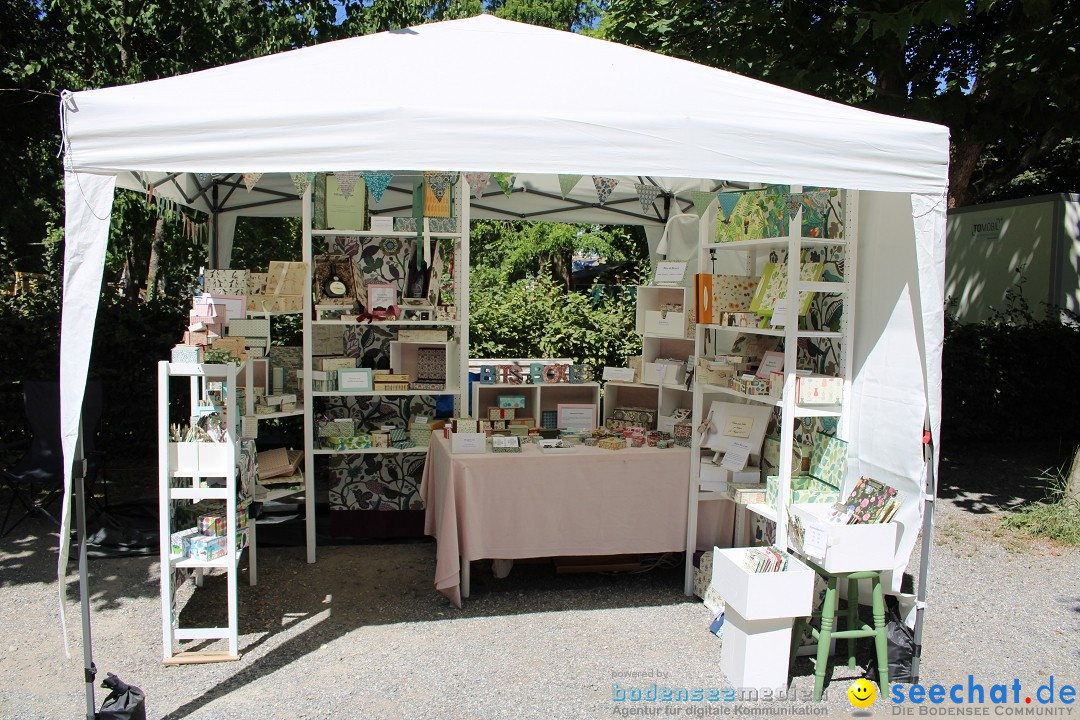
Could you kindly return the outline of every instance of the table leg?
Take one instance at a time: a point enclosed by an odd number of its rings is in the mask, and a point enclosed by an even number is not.
[[[470,562],[463,557],[460,558],[460,586],[461,596],[464,600],[470,596]]]
[[[744,540],[747,511],[744,504],[735,503],[733,540],[732,547],[743,547],[749,544]]]

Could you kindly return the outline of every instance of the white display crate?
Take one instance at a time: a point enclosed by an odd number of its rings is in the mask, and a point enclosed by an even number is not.
[[[232,459],[230,449],[226,443],[198,442],[169,442],[168,447],[169,468],[173,468],[173,475],[179,477],[197,476],[202,477],[224,477],[231,474],[232,470],[229,465]]]
[[[765,620],[747,620],[728,604],[725,609],[725,623],[723,627],[720,668],[732,686],[737,688],[770,689],[787,688],[790,648],[793,618],[777,618]]]
[[[783,572],[753,573],[743,568],[743,559],[747,552],[746,548],[714,549],[712,583],[724,599],[726,609],[734,609],[741,617],[751,621],[810,616],[812,609],[812,600],[815,572],[796,558],[790,558],[787,570]],[[725,631],[725,644],[728,639]]]
[[[894,562],[897,526],[894,522],[876,524],[832,525],[824,521],[824,517],[831,507],[830,503],[812,503],[790,505],[793,516],[803,524],[807,542],[796,544],[793,539],[791,545],[827,572],[836,573],[892,569]],[[824,535],[824,553],[819,552],[820,543],[813,542],[811,535],[815,531]]]

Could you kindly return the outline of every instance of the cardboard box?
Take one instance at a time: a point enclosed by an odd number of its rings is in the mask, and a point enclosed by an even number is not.
[[[795,476],[791,478],[791,495],[788,502],[800,504],[817,503],[835,503],[840,501],[839,490],[812,476]],[[780,477],[771,475],[766,478],[766,490],[765,503],[774,508],[779,491]]]
[[[658,336],[683,338],[686,332],[687,316],[686,312],[671,310],[666,311],[656,310],[645,310],[644,332],[651,335]]]
[[[334,420],[324,423],[319,426],[319,437],[344,436],[350,436],[354,435],[355,429],[355,421],[351,418],[346,419],[340,419]]]
[[[270,261],[267,277],[267,288],[266,292],[268,297],[289,296],[302,296],[307,289],[307,263],[303,262]]]
[[[249,270],[215,269],[207,269],[204,274],[204,292],[228,295],[247,295],[249,284]]]
[[[839,404],[843,401],[844,378],[820,375],[796,375],[795,382],[795,402],[800,405],[828,405]]]
[[[508,421],[508,426],[511,427],[519,426],[527,428],[536,428],[536,422],[535,418],[529,417],[515,417]]]
[[[736,365],[722,361],[713,360],[703,357],[698,357],[696,361],[695,383],[711,385],[722,387],[728,387],[731,380],[739,375],[739,369]]]
[[[396,340],[404,342],[448,342],[448,331],[445,329],[400,329]]]
[[[180,363],[201,364],[203,361],[203,348],[199,346],[185,345],[177,345],[172,348],[170,359],[172,363]]]
[[[665,384],[672,385],[683,384],[685,376],[685,363],[681,361],[676,361],[659,359],[655,362],[643,362],[642,367],[642,382],[649,384],[659,384],[661,369],[666,368]]]
[[[312,359],[313,369],[324,372],[335,372],[339,369],[356,368],[356,359],[349,357],[316,357]]]
[[[515,417],[515,410],[511,408],[489,407],[488,410],[488,419],[492,421],[501,420],[513,420]]]
[[[498,407],[504,409],[525,409],[526,400],[525,396],[521,395],[499,395],[497,397]]]
[[[171,546],[170,555],[173,557],[187,557],[187,553],[190,539],[201,534],[198,527],[193,527],[188,529],[172,533],[171,536]]]

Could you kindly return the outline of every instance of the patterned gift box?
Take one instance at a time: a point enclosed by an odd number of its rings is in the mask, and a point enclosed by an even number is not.
[[[661,439],[657,441],[656,446],[659,449],[666,449],[674,447],[675,443],[674,439]]]
[[[832,503],[839,502],[839,491],[833,487],[812,476],[798,476],[791,478],[791,503]],[[771,506],[775,505],[779,490],[780,478],[776,476],[767,476],[766,483],[765,503]]]
[[[171,536],[171,548],[170,552],[173,557],[177,556],[186,557],[191,538],[201,535],[198,527],[193,527],[188,529],[172,533]]]
[[[646,433],[645,437],[646,445],[650,447],[657,447],[659,442],[664,441],[669,441],[674,442],[674,438],[669,434],[665,432],[655,431],[651,431]]]
[[[222,515],[201,515],[198,519],[198,526],[199,534],[210,536],[217,536],[226,534],[226,518]]]
[[[355,432],[355,421],[351,418],[347,419],[337,419],[328,421],[319,425],[319,435],[322,439],[334,436],[352,436]]]
[[[712,275],[712,318],[709,322],[720,324],[720,318],[723,313],[748,311],[755,291],[760,281],[760,277],[729,275]]]
[[[431,232],[442,233],[452,233],[460,231],[460,217],[436,218],[429,218],[429,228]],[[417,227],[416,218],[412,217],[394,217],[393,222],[394,232],[417,232]]]
[[[847,473],[847,456],[848,446],[846,442],[823,433],[815,433],[813,439],[813,449],[810,460],[809,473],[814,477],[834,489],[842,487]]]
[[[307,288],[307,262],[270,261],[267,277],[266,292],[266,297],[291,296],[303,296]]]
[[[797,375],[795,382],[796,403],[805,405],[826,404],[838,404],[842,402],[844,383],[844,378],[821,375]]]
[[[266,312],[294,313],[303,311],[303,296],[299,295],[272,295],[252,296],[250,299],[250,306],[253,310]]]
[[[413,390],[430,391],[440,391],[445,389],[445,382],[422,382],[418,381],[409,383],[409,389]]]
[[[503,420],[490,420],[490,429],[498,431],[507,430],[509,426],[509,421]]]
[[[488,410],[488,419],[493,421],[498,420],[513,420],[515,417],[515,409],[505,408],[490,407]]]
[[[223,536],[216,536],[198,535],[191,538],[188,545],[188,557],[193,560],[201,562],[209,562],[224,557],[227,553],[227,537]]]
[[[398,392],[411,390],[409,382],[374,382],[374,390],[377,392]]]
[[[319,357],[313,359],[313,368],[318,371],[336,373],[337,370],[344,369],[356,368],[356,359],[347,357]]]
[[[499,408],[506,409],[524,409],[526,401],[524,395],[499,395],[497,398]]]
[[[248,281],[246,294],[249,296],[265,295],[268,277],[268,273],[262,272],[248,272]]]
[[[698,357],[696,363],[695,381],[699,383],[727,387],[732,379],[739,374],[738,367],[731,363],[721,361],[711,360],[705,357]]]
[[[416,350],[417,374],[417,381],[427,383],[445,383],[446,377],[446,351],[444,347],[433,348],[421,347]]]
[[[455,433],[480,433],[478,421],[472,418],[454,418],[451,422],[452,431]]]
[[[768,395],[770,384],[769,380],[762,378],[756,378],[733,377],[730,386],[735,391],[743,393],[747,395],[762,396]]]
[[[515,417],[507,422],[510,427],[521,426],[528,428],[536,428],[536,422],[535,418],[529,417]]]
[[[768,436],[763,440],[762,455],[762,464],[766,470],[775,472],[779,469],[780,447],[780,438],[776,436]],[[811,456],[809,449],[795,441],[793,448],[791,470],[792,476],[805,475],[809,472]]]
[[[236,336],[248,338],[266,338],[270,337],[270,322],[269,318],[259,318],[255,319],[234,319],[229,322],[227,328],[227,334],[230,336]]]
[[[370,434],[357,434],[359,435],[337,436],[333,436],[325,438],[324,445],[329,448],[339,451],[358,450],[367,449],[373,446]]]
[[[679,422],[674,425],[674,437],[675,445],[681,447],[690,447],[692,443],[693,429],[691,423]]]
[[[717,324],[721,326],[730,327],[756,328],[760,326],[761,322],[761,316],[752,312],[725,312],[720,314]]]
[[[759,504],[765,502],[766,488],[765,483],[752,486],[740,485],[731,485],[728,490],[728,496],[738,504]]]
[[[618,436],[610,436],[600,439],[598,445],[602,449],[617,450],[626,449],[628,445],[627,439],[624,437]]]
[[[404,342],[446,342],[448,339],[448,331],[445,329],[402,329],[398,331],[398,340]]]
[[[175,345],[171,351],[171,363],[189,363],[198,364],[203,362],[203,348],[198,346],[180,345]]]
[[[425,446],[429,444],[432,432],[445,426],[445,420],[433,420],[415,421],[415,420],[408,423],[409,440],[419,446]]]
[[[249,286],[249,270],[235,270],[211,269],[204,272],[204,292],[228,295],[247,295]]]
[[[529,433],[529,428],[525,426],[519,425],[511,425],[507,428],[512,436],[523,437],[528,437]]]
[[[613,419],[642,426],[648,428],[655,428],[657,420],[657,411],[654,409],[639,407],[618,407],[613,410],[612,415]]]
[[[382,448],[389,447],[389,433],[387,432],[377,431],[370,433],[372,448]]]

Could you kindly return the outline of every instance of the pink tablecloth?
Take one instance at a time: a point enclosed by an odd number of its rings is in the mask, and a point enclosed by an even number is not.
[[[541,454],[535,445],[526,444],[520,454],[451,455],[448,441],[440,435],[432,435],[420,493],[426,505],[425,533],[437,538],[436,585],[457,607],[461,607],[459,562],[486,558],[513,559],[536,557],[668,552],[685,550],[690,457],[688,448],[631,448],[615,451],[583,446],[568,454]]]

